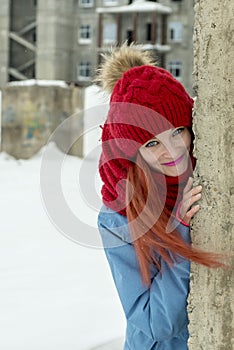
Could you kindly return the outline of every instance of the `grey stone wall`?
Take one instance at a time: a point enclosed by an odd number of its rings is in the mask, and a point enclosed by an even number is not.
[[[193,221],[192,228],[192,239],[195,244],[204,249],[223,253],[227,256],[234,252],[233,226],[234,222],[234,158],[233,142],[234,124],[233,112],[234,80],[234,67],[233,63],[234,47],[234,2],[230,0],[197,0],[195,6],[194,54],[195,62],[194,76],[196,85],[197,97],[194,118],[194,130],[196,135],[195,150],[195,155],[198,159],[195,177],[196,182],[203,185],[203,198],[201,202],[201,209]],[[217,269],[209,269],[192,264],[191,271],[191,289],[188,308],[190,321],[190,329],[189,350],[230,350],[234,348],[233,336],[234,322],[233,312],[234,308],[234,286],[233,265],[229,270]]]
[[[46,86],[34,85],[30,86],[22,85],[7,85],[2,90],[2,131],[1,150],[8,153],[16,158],[26,159],[31,157],[40,150],[42,146],[46,144],[52,132],[67,118],[73,114],[83,109],[84,93],[82,88],[67,86],[62,87],[60,86]],[[63,128],[57,135],[56,144],[63,151],[64,140],[70,137],[71,130],[68,128]],[[79,156],[83,156],[83,142],[81,138],[73,145],[69,153]],[[80,125],[76,125],[76,130],[82,132],[83,126],[82,120],[80,120]]]

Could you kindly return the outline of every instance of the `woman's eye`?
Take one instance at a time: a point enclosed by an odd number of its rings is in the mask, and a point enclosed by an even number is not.
[[[155,140],[151,141],[145,146],[148,147],[152,147],[158,144],[159,142]]]
[[[186,128],[182,127],[177,129],[173,132],[173,136],[175,136],[181,133],[182,133],[182,131]]]

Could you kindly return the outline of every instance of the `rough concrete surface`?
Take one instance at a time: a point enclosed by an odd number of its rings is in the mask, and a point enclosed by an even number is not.
[[[2,129],[1,150],[6,152],[18,159],[19,158],[27,159],[31,157],[36,153],[44,146],[55,129],[60,125],[60,132],[57,132],[56,143],[59,148],[64,151],[64,145],[70,138],[72,129],[79,135],[83,132],[82,118],[77,118],[75,126],[70,123],[70,128],[61,126],[65,120],[75,113],[82,110],[84,102],[84,89],[72,86],[67,86],[63,81],[64,87],[51,84],[43,86],[43,82],[37,85],[37,81],[32,85],[27,81],[20,85],[5,85],[2,90]],[[68,153],[80,156],[83,156],[83,145],[82,138],[77,139]],[[79,125],[77,120],[81,121]]]
[[[203,185],[203,195],[200,203],[201,209],[194,219],[192,225],[192,239],[194,244],[206,250],[220,252],[228,256],[234,251],[233,233],[234,191],[234,159],[233,145],[234,123],[233,103],[234,89],[234,67],[233,63],[234,49],[234,0],[198,0],[195,4],[194,53],[194,72],[195,88],[197,95],[194,114],[194,131],[196,136],[195,145],[195,155],[197,159],[197,165],[195,173],[195,182]],[[208,269],[204,267],[192,264],[191,271],[191,289],[188,308],[190,321],[189,330],[190,334],[189,345],[189,350],[230,350],[234,348],[233,336],[234,320],[233,262],[228,261],[233,267],[229,269]]]

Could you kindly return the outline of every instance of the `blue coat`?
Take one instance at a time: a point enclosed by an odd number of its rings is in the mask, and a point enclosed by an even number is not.
[[[142,284],[139,267],[135,251],[130,239],[127,218],[119,214],[103,205],[98,217],[98,225],[105,251],[119,296],[126,316],[127,322],[126,336],[124,350],[188,350],[187,342],[188,336],[187,298],[189,289],[190,262],[181,257],[171,266],[161,260],[161,271],[158,271],[156,267],[151,267],[151,279],[152,283],[150,288]],[[189,227],[176,223],[180,226],[176,227],[185,241],[190,242],[190,236]]]

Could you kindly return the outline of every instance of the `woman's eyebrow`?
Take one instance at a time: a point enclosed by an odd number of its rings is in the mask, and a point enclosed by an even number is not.
[[[149,140],[144,144],[146,145],[151,142],[156,140],[157,141],[159,140],[157,138],[153,138]]]
[[[159,139],[155,136],[156,137],[151,138],[148,142],[152,141],[153,140],[157,140]]]

